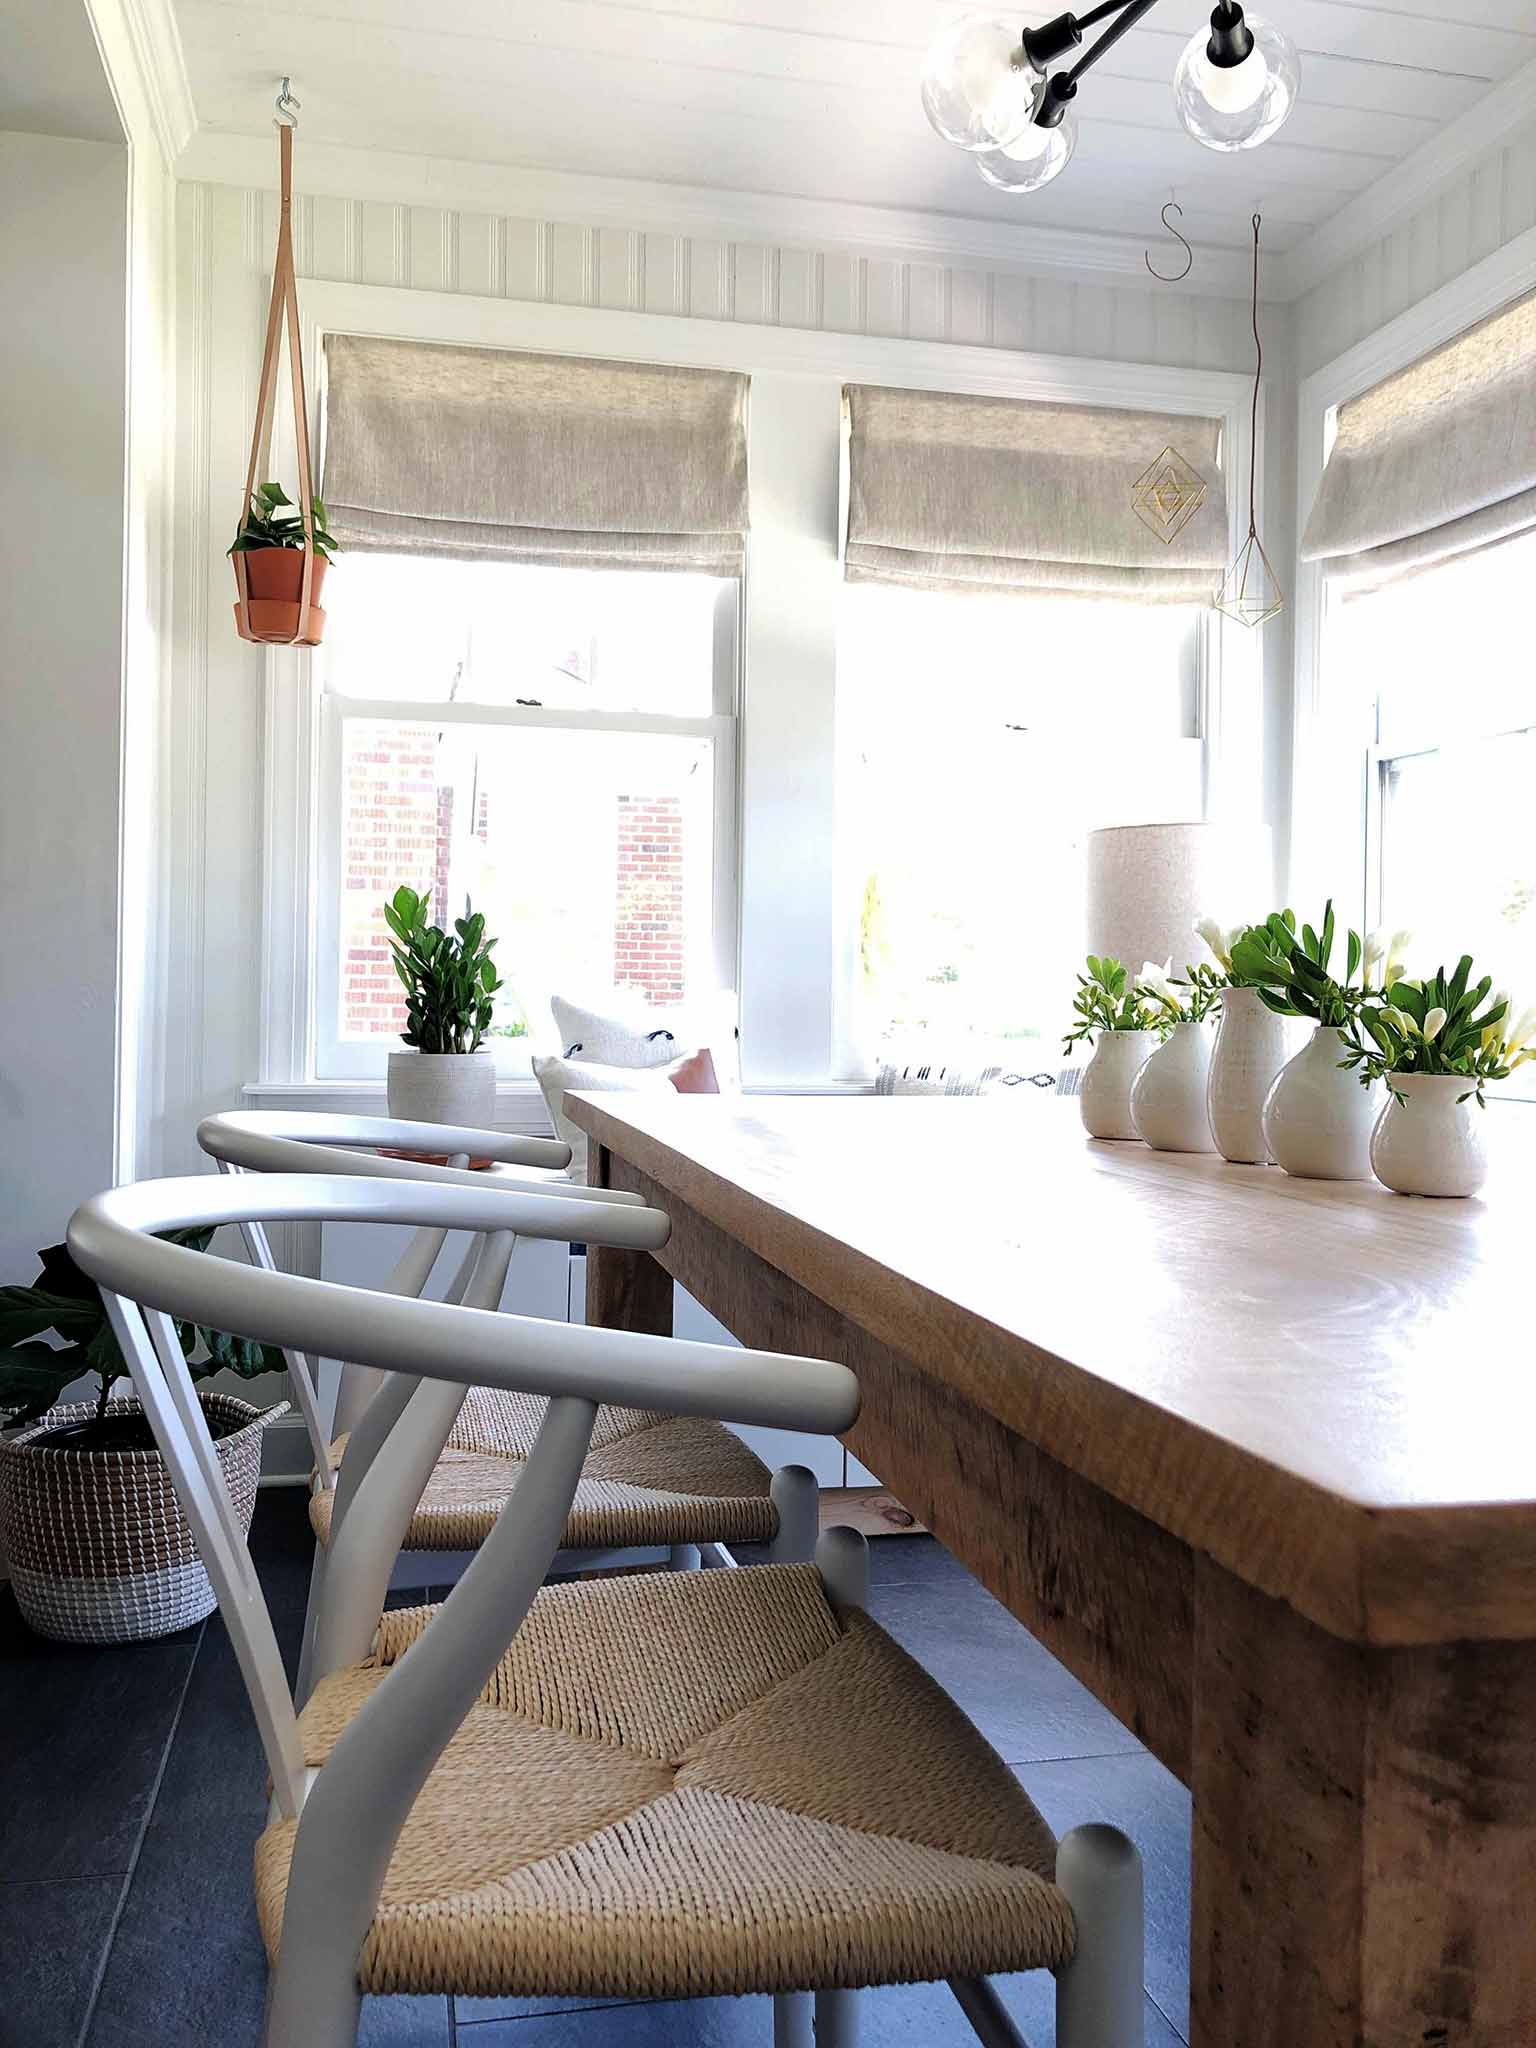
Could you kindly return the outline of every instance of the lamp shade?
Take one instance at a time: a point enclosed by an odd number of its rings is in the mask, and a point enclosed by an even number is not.
[[[1134,974],[1146,961],[1171,962],[1175,973],[1208,957],[1193,928],[1197,919],[1211,917],[1224,925],[1257,921],[1270,914],[1272,877],[1269,828],[1261,825],[1189,822],[1104,828],[1088,834],[1086,869],[1086,952],[1120,959]]]

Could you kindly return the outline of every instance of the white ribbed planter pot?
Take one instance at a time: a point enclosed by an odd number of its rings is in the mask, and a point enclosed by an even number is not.
[[[1137,1073],[1157,1043],[1157,1034],[1150,1030],[1101,1032],[1092,1057],[1085,1070],[1079,1099],[1082,1122],[1090,1138],[1136,1142],[1138,1136],[1130,1112],[1130,1092]]]
[[[493,1126],[495,1107],[495,1067],[493,1054],[487,1049],[470,1054],[427,1054],[408,1049],[389,1054],[386,1097],[389,1115],[395,1119],[484,1128]]]
[[[1407,1099],[1399,1102],[1391,1092],[1370,1139],[1370,1161],[1377,1178],[1397,1193],[1448,1198],[1468,1197],[1478,1192],[1487,1178],[1486,1111],[1479,1107],[1470,1081],[1462,1077],[1433,1075],[1395,1075],[1391,1085]]]
[[[1295,1049],[1291,1021],[1271,1011],[1252,987],[1224,989],[1220,1001],[1221,1014],[1211,1058],[1208,1091],[1208,1111],[1216,1149],[1231,1163],[1270,1164],[1270,1152],[1263,1133],[1263,1108],[1270,1090]]]
[[[1204,1021],[1177,1023],[1165,1041],[1150,1056],[1133,1083],[1130,1101],[1132,1119],[1138,1134],[1151,1148],[1174,1152],[1207,1153],[1216,1150],[1207,1109],[1207,1095],[1212,1046],[1212,1031]]]
[[[1306,1046],[1281,1071],[1263,1107],[1263,1133],[1273,1161],[1294,1176],[1327,1179],[1367,1179],[1371,1178],[1370,1138],[1383,1099],[1380,1083],[1362,1086],[1356,1070],[1339,1066],[1348,1046],[1344,1034],[1334,1027],[1317,1026]]]

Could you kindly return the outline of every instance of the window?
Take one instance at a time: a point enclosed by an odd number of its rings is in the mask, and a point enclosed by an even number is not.
[[[839,648],[840,868],[847,932],[849,1057],[869,1063],[887,1043],[899,1052],[922,1037],[945,1049],[969,1036],[987,1056],[1033,1068],[1058,1064],[1064,1000],[1082,952],[1084,836],[1097,826],[1203,816],[1203,753],[1200,710],[1204,612],[1193,608],[1043,596],[996,597],[851,584],[844,590]]]
[[[1536,987],[1536,839],[1530,816],[1530,793],[1536,786],[1536,664],[1531,660],[1527,592],[1536,576],[1536,534],[1527,536],[1334,605],[1329,612],[1330,665],[1375,678],[1374,737],[1367,770],[1367,902],[1378,922],[1413,932],[1412,963],[1428,970],[1470,951],[1478,967],[1512,990],[1521,1010]],[[1528,1066],[1519,1070],[1505,1090],[1536,1095],[1536,1080]]]
[[[316,975],[316,1062],[322,1079],[378,1075],[403,1023],[403,1004],[389,955],[381,903],[402,882],[431,891],[434,921],[462,914],[467,899],[488,915],[505,983],[493,1028],[499,1066],[525,1070],[527,1032],[543,1030],[551,993],[631,986],[662,1007],[734,981],[735,710],[740,583],[732,578],[365,554],[353,554],[335,583],[323,660],[325,703],[320,815],[323,819]]]

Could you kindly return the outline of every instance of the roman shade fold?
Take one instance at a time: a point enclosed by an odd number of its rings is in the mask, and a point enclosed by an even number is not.
[[[1319,561],[1351,594],[1369,590],[1536,528],[1536,299],[1530,294],[1338,409],[1336,436],[1303,539],[1302,558]]]
[[[1218,420],[937,392],[850,385],[845,392],[849,418],[849,492],[845,575],[849,581],[932,589],[1067,594],[1150,603],[1209,603],[1226,565],[1229,541]]]
[[[343,546],[358,550],[559,565],[732,575],[741,572],[748,521],[745,376],[716,371],[331,334],[325,341],[327,381],[324,487],[332,531]]]

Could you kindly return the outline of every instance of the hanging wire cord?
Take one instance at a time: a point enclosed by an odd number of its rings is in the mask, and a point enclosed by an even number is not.
[[[1254,246],[1252,300],[1252,327],[1256,351],[1256,360],[1251,407],[1249,498],[1250,517],[1249,536],[1253,539],[1257,534],[1255,505],[1256,465],[1254,455],[1257,445],[1257,417],[1263,362],[1263,353],[1259,322],[1259,251],[1262,216],[1256,212],[1252,216]]]

